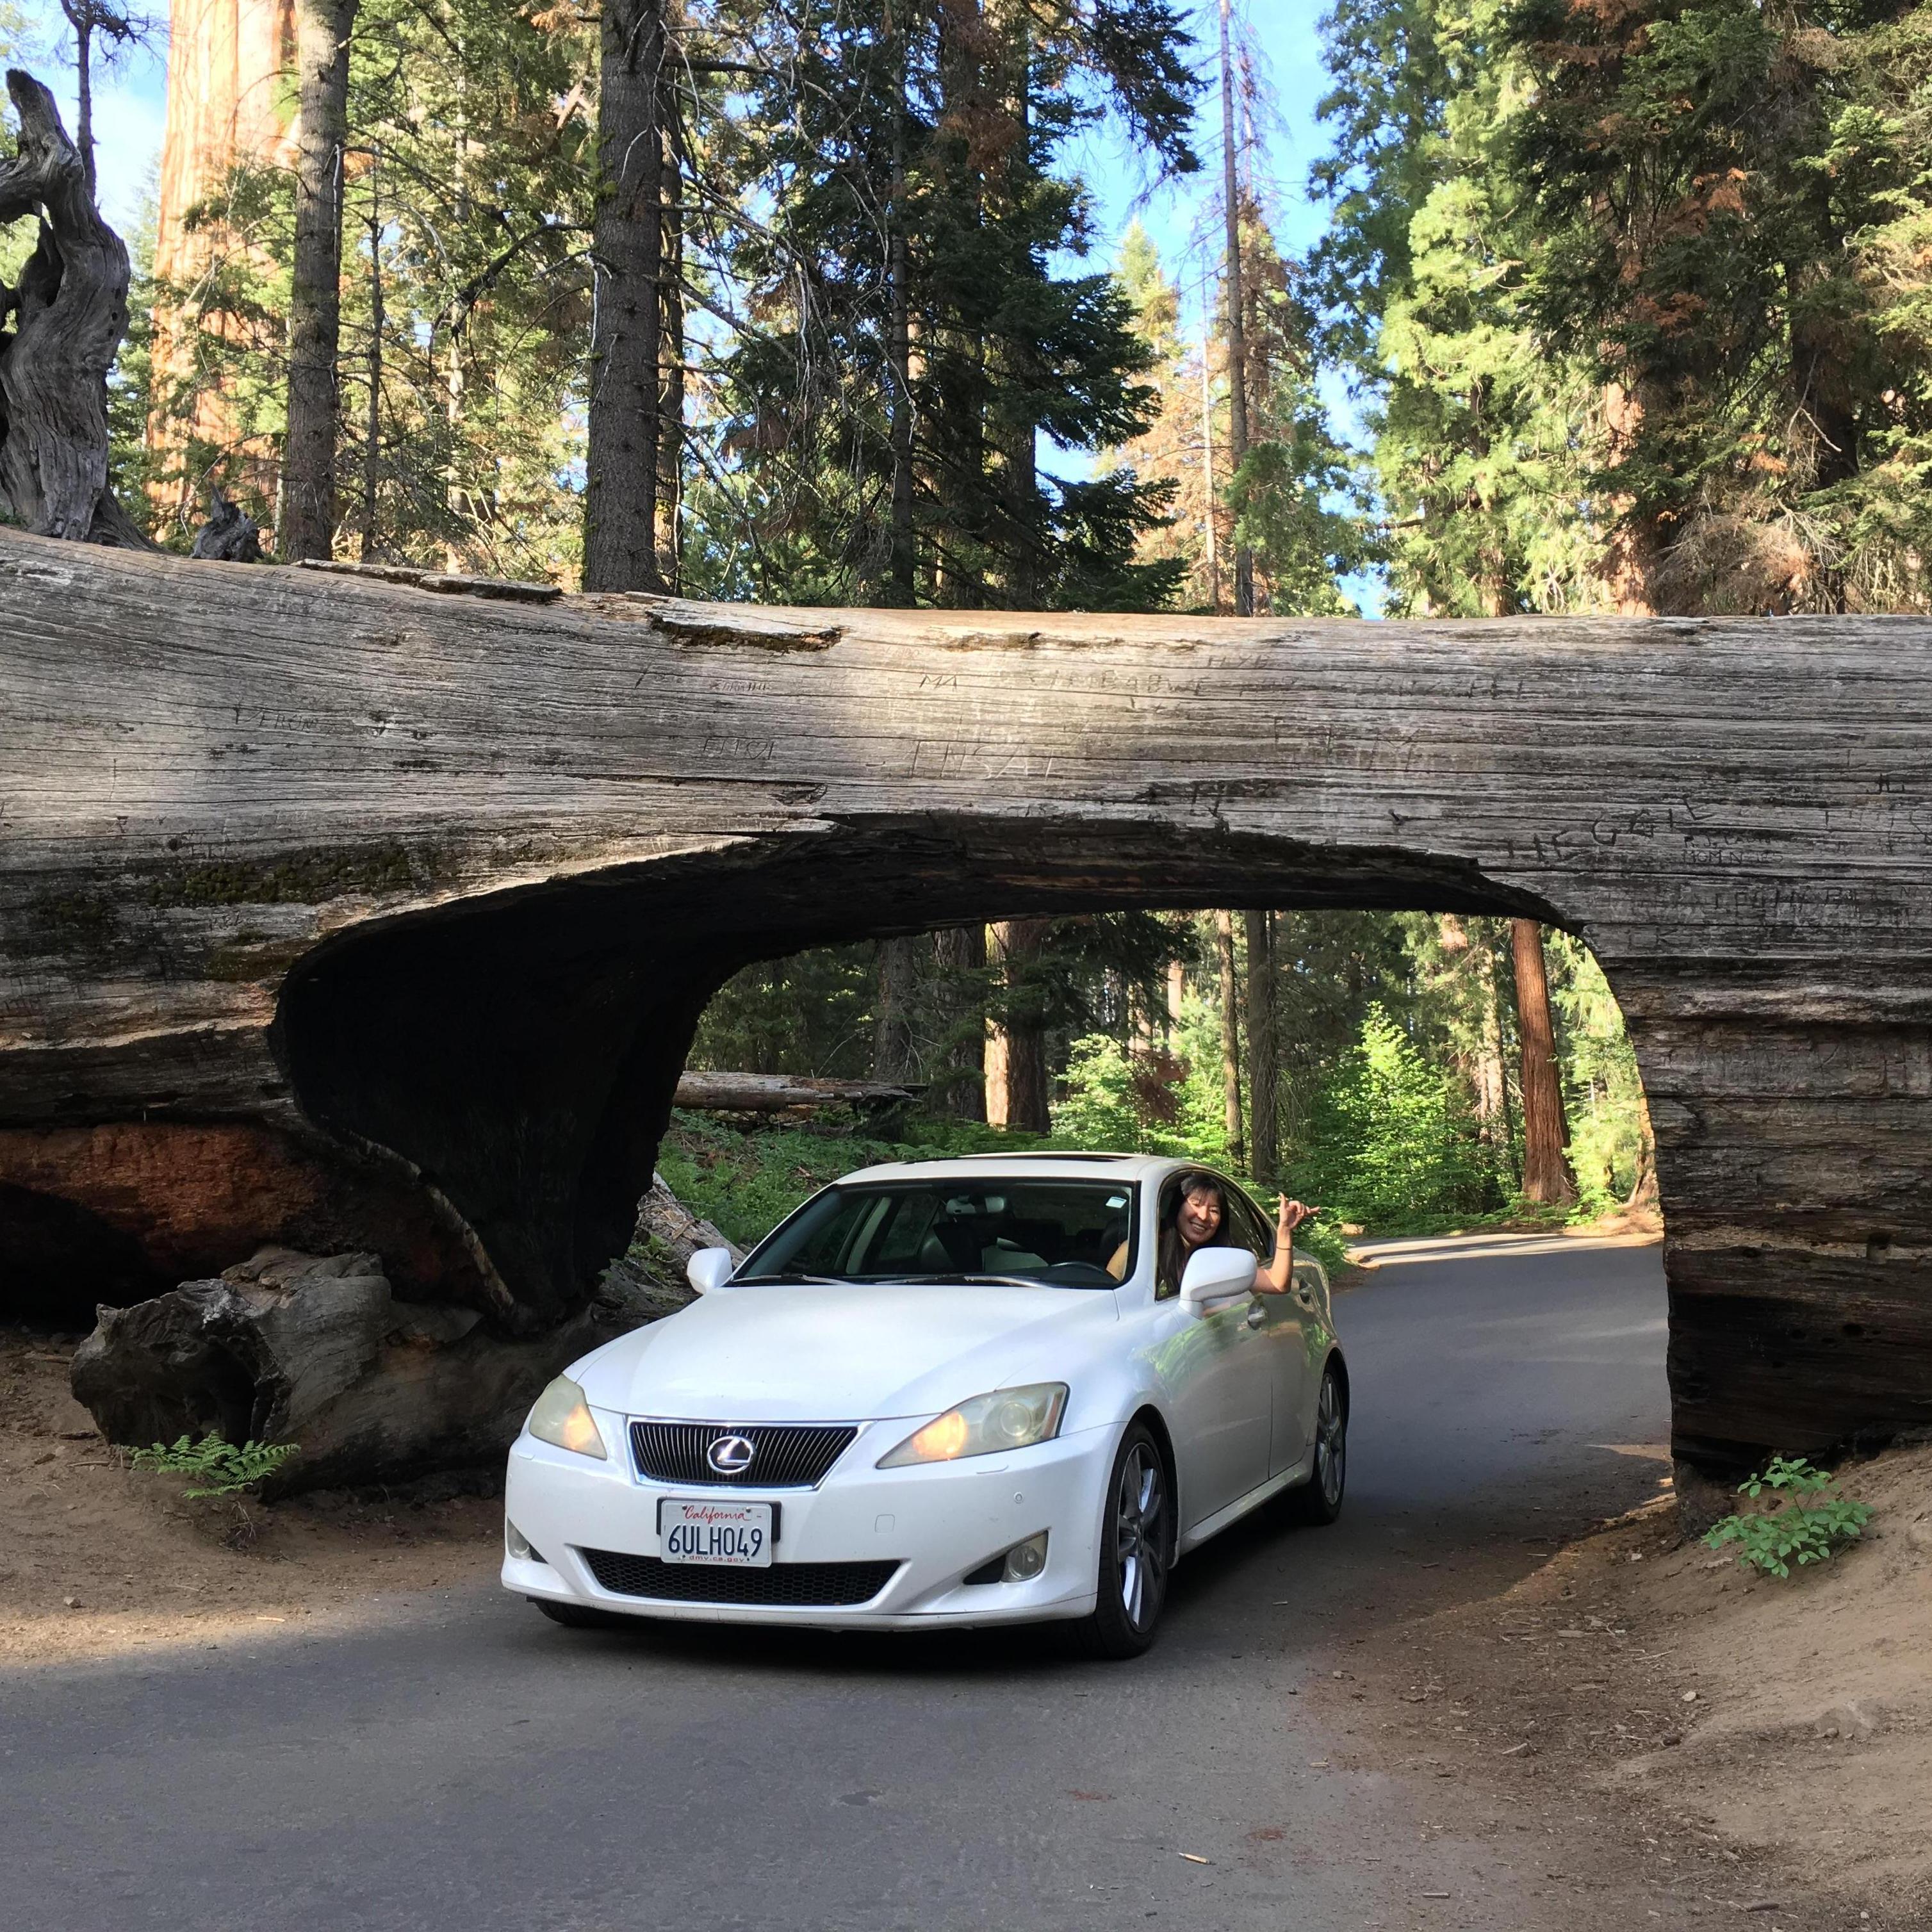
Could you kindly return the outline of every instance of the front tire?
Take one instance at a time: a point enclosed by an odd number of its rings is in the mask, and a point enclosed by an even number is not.
[[[1325,1369],[1317,1406],[1314,1465],[1308,1480],[1290,1493],[1294,1515],[1302,1522],[1322,1527],[1335,1522],[1341,1513],[1346,1484],[1348,1404],[1341,1376],[1332,1361]]]
[[[1124,1433],[1105,1495],[1095,1610],[1072,1628],[1077,1646],[1091,1656],[1120,1660],[1143,1654],[1152,1646],[1164,1604],[1174,1544],[1172,1483],[1158,1442],[1148,1426],[1136,1421]]]

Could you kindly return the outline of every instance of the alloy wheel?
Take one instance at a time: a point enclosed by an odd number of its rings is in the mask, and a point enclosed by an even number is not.
[[[1128,1619],[1138,1629],[1145,1629],[1160,1607],[1166,1564],[1165,1489],[1160,1462],[1148,1444],[1136,1443],[1123,1465],[1117,1499],[1117,1540],[1120,1603]]]
[[[1319,1399],[1316,1426],[1316,1477],[1324,1503],[1331,1511],[1339,1508],[1344,1485],[1346,1459],[1346,1416],[1336,1379],[1332,1374],[1324,1377]]]

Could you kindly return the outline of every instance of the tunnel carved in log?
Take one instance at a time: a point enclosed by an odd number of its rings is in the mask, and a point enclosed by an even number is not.
[[[812,944],[998,917],[1135,905],[1387,906],[1527,915],[1570,928],[1593,946],[1624,1006],[1650,1097],[1667,1227],[1674,1424],[1679,1452],[1711,1465],[1932,1423],[1932,686],[1924,671],[1932,628],[1910,620],[1536,621],[1430,624],[766,610],[610,596],[512,603],[433,587],[85,552],[0,536],[0,1259],[80,1214],[113,1293],[226,1240],[224,1202],[274,1167],[250,1240],[183,1270],[231,1265],[256,1240],[374,1247],[409,1296],[467,1302],[506,1338],[544,1334],[580,1311],[626,1238],[703,1004],[739,965]],[[240,1152],[198,1195],[158,1141],[226,1135]]]

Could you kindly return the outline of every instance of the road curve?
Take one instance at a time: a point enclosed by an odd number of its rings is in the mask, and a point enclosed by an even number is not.
[[[1666,1427],[1664,1282],[1655,1246],[1494,1238],[1394,1246],[1337,1309],[1356,1388],[1348,1508],[1335,1528],[1294,1529],[1270,1513],[1183,1564],[1160,1646],[1136,1664],[1076,1664],[1035,1635],[874,1640],[675,1628],[610,1636],[561,1631],[494,1589],[450,1592],[355,1632],[16,1674],[0,1685],[0,1821],[9,1923],[136,1932],[969,1932],[1186,1926],[1192,1932],[1389,1923],[1431,1891],[1430,1926],[1540,1925],[1540,1913],[1490,1850],[1426,1832],[1428,1792],[1327,1763],[1335,1741],[1305,1710],[1299,1688],[1372,1622],[1507,1581],[1553,1535],[1654,1494]]]

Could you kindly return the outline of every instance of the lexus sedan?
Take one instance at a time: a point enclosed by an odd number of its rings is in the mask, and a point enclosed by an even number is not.
[[[1322,1268],[1298,1259],[1288,1293],[1256,1292],[1256,1274],[1274,1248],[1270,1221],[1232,1183],[1217,1244],[1194,1249],[1177,1283],[1159,1282],[1156,1255],[1190,1165],[1148,1157],[1042,1154],[920,1162],[865,1169],[814,1196],[738,1265],[720,1248],[692,1258],[692,1304],[584,1358],[544,1390],[508,1456],[503,1582],[562,1624],[604,1625],[622,1616],[870,1630],[1065,1621],[1095,1654],[1132,1656],[1152,1642],[1173,1564],[1222,1529],[1285,1491],[1307,1520],[1332,1522],[1342,1504],[1349,1388]]]

